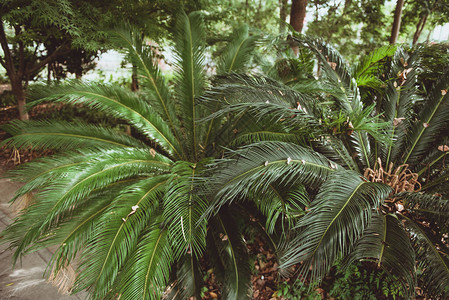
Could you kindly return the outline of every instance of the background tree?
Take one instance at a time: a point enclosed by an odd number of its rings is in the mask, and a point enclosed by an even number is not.
[[[331,43],[348,59],[354,59],[376,48],[386,44],[389,36],[385,29],[385,23],[389,22],[386,15],[385,0],[338,1],[333,1],[311,0],[309,3],[309,8],[312,12],[313,18],[307,25],[306,35],[321,37],[324,41]]]
[[[67,0],[39,1],[34,0],[22,1],[11,0],[1,3],[0,28],[0,40],[3,53],[0,62],[6,70],[17,102],[20,118],[27,120],[28,116],[24,109],[26,101],[26,88],[29,81],[34,79],[47,64],[54,61],[59,56],[69,54],[71,47],[78,47],[84,49],[98,49],[98,31],[94,29],[95,22],[85,16],[91,16],[96,22],[100,22],[101,13],[94,15],[100,11],[88,1],[71,1]]]
[[[297,32],[301,33],[304,25],[306,14],[307,4],[307,0],[292,0],[291,10],[290,17],[290,24]]]
[[[392,28],[391,32],[390,41],[389,39],[390,44],[395,44],[397,40],[399,33],[401,25],[402,11],[404,3],[404,0],[397,0],[395,9],[394,14]]]
[[[415,1],[407,2],[404,6],[404,10],[402,20],[402,26],[406,28],[407,36],[412,39],[412,45],[417,44],[424,30],[427,28],[429,34],[422,40],[429,40],[432,29],[437,25],[442,25],[448,22],[449,14],[449,0],[429,0],[431,1],[413,0]]]

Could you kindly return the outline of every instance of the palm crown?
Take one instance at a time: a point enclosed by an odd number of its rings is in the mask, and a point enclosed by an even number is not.
[[[419,68],[419,50],[410,55],[403,49],[390,46],[378,49],[352,68],[348,67],[337,52],[319,40],[302,37],[293,40],[314,53],[319,63],[320,77],[288,76],[288,85],[269,77],[232,75],[221,77],[214,89],[215,100],[222,105],[212,116],[231,114],[243,125],[235,141],[248,144],[232,154],[235,158],[223,164],[213,182],[211,193],[216,195],[211,211],[238,199],[250,200],[265,211],[278,212],[281,206],[286,213],[280,222],[293,229],[284,234],[283,243],[279,250],[282,271],[288,273],[295,269],[299,278],[321,279],[341,256],[345,265],[362,260],[371,261],[400,281],[407,299],[413,296],[417,280],[429,295],[446,297],[449,292],[449,265],[447,243],[449,205],[447,189],[448,169],[444,162],[449,149],[447,145],[449,106],[449,70],[422,98],[417,79]],[[296,213],[288,213],[292,190],[296,195]]]
[[[33,193],[33,201],[3,234],[15,250],[15,259],[31,251],[51,245],[58,245],[49,270],[55,276],[76,260],[77,274],[73,292],[87,289],[94,300],[119,296],[124,299],[160,299],[170,283],[171,294],[167,298],[181,298],[199,294],[202,282],[199,260],[206,248],[216,259],[216,276],[222,275],[225,288],[222,292],[232,300],[248,297],[250,284],[248,258],[236,217],[229,209],[223,209],[209,221],[201,217],[208,206],[209,198],[196,192],[194,184],[204,176],[206,165],[221,154],[227,124],[218,119],[199,123],[198,120],[209,114],[207,106],[197,103],[206,88],[204,30],[200,14],[179,14],[174,36],[176,57],[174,88],[161,74],[150,50],[143,46],[138,34],[128,30],[115,30],[112,38],[125,49],[140,72],[141,92],[134,93],[120,87],[90,83],[73,82],[67,85],[48,87],[36,87],[33,93],[37,103],[51,101],[88,107],[124,121],[133,128],[133,135],[94,125],[53,121],[13,122],[4,128],[14,136],[5,142],[16,147],[40,147],[61,150],[59,154],[30,163],[11,173],[13,177],[27,183],[18,191],[15,200]],[[243,27],[235,33],[224,52],[217,68],[218,74],[243,69],[249,60],[257,38],[249,35],[247,27]]]

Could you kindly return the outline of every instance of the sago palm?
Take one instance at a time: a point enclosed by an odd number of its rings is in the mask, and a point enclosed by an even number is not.
[[[162,299],[184,299],[199,295],[203,282],[199,260],[205,254],[215,259],[214,270],[223,287],[222,294],[229,299],[244,299],[250,296],[250,262],[242,235],[244,229],[237,220],[244,212],[229,208],[221,210],[210,220],[202,217],[210,201],[204,193],[197,193],[196,182],[201,182],[208,163],[222,155],[224,139],[217,139],[217,132],[226,133],[225,124],[218,119],[199,123],[198,120],[210,114],[207,107],[197,102],[208,85],[205,70],[205,32],[199,13],[179,14],[174,37],[174,84],[166,80],[160,71],[151,50],[146,48],[132,31],[116,30],[112,39],[127,49],[128,56],[139,69],[141,90],[137,93],[112,85],[76,82],[52,87],[41,86],[34,89],[35,104],[45,101],[57,102],[90,108],[122,121],[131,126],[131,135],[115,130],[79,122],[48,121],[14,122],[4,127],[13,136],[4,143],[16,147],[35,147],[57,149],[60,153],[27,164],[9,173],[12,177],[25,183],[13,200],[18,201],[27,195],[32,197],[32,202],[4,232],[3,237],[15,250],[14,259],[43,247],[58,246],[47,271],[53,276],[74,265],[76,276],[72,293],[87,289],[92,299],[116,298],[125,299]],[[223,53],[217,67],[217,73],[226,73],[245,68],[257,38],[248,34],[248,27],[243,27],[236,32]]]
[[[347,266],[356,261],[370,261],[372,265],[383,269],[401,282],[405,296],[412,299],[417,283],[428,295],[445,298],[449,295],[448,225],[449,215],[449,169],[445,161],[448,152],[449,114],[449,70],[433,86],[423,99],[418,92],[419,51],[411,55],[401,48],[385,47],[375,51],[350,69],[336,51],[319,40],[301,37],[294,40],[316,54],[320,77],[303,76],[286,84],[271,78],[260,76],[221,76],[210,96],[222,105],[212,116],[232,115],[239,133],[235,143],[247,144],[237,151],[229,152],[234,158],[223,163],[211,185],[210,193],[215,195],[215,202],[207,212],[212,215],[218,208],[234,201],[248,200],[272,214],[288,210],[288,195],[293,192],[302,194],[303,201],[298,207],[296,215],[290,214],[276,220],[277,226],[292,224],[279,251],[281,258],[281,271],[288,274],[295,273],[300,280],[321,280],[340,257]]]

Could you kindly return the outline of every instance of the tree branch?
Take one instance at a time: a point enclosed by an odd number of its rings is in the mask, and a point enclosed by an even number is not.
[[[8,75],[12,76],[12,74],[15,74],[15,70],[14,65],[11,54],[4,29],[4,26],[3,21],[0,16],[0,43],[4,53],[5,58],[2,64],[5,68],[8,74]]]
[[[67,45],[67,41],[65,41],[58,47],[49,55],[38,63],[26,70],[25,69],[24,75],[28,75],[33,73],[37,71],[53,60],[54,60],[55,56],[60,53],[61,50]]]

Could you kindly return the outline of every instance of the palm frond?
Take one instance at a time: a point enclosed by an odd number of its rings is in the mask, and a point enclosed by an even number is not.
[[[249,31],[248,25],[243,25],[235,30],[231,36],[230,41],[224,50],[220,57],[220,61],[217,67],[217,74],[220,74],[234,72],[239,72],[244,71],[248,63],[252,57],[252,52],[254,51],[255,45],[258,39],[258,36],[251,36],[248,31]]]
[[[361,260],[369,260],[375,262],[380,267],[389,273],[395,275],[400,281],[406,298],[411,298],[414,294],[414,288],[416,283],[415,266],[415,254],[410,242],[410,239],[404,230],[402,225],[396,216],[391,214],[385,215],[374,214],[368,226],[365,230],[362,237],[358,240],[350,254],[345,260],[345,264],[348,265]]]
[[[83,252],[83,256],[79,268],[79,275],[75,283],[75,292],[88,288],[91,292],[93,298],[102,298],[108,293],[114,282],[117,277],[119,271],[136,247],[140,236],[149,222],[154,217],[153,213],[158,209],[167,180],[167,175],[163,175],[140,181],[122,192],[116,199],[108,210],[103,214],[99,223],[97,229],[87,242],[87,247]]]
[[[410,129],[413,112],[413,106],[421,99],[418,95],[416,86],[419,61],[415,55],[410,55],[402,48],[398,48],[394,55],[390,68],[390,71],[387,77],[383,96],[379,98],[378,107],[382,108],[383,115],[382,117],[385,122],[389,124],[390,135],[390,143],[381,148],[381,158],[388,165],[391,161],[396,162],[404,151],[404,145],[407,140],[407,134]]]
[[[249,255],[241,233],[237,225],[238,221],[227,211],[221,210],[219,214],[210,219],[214,231],[212,236],[214,248],[216,252],[211,254],[216,256],[221,261],[215,261],[215,267],[223,271],[217,274],[220,278],[224,285],[223,295],[225,299],[250,299],[251,291],[251,276]]]
[[[149,101],[151,105],[163,118],[169,125],[172,131],[179,136],[178,128],[180,124],[176,114],[176,104],[165,79],[162,75],[158,66],[157,60],[154,56],[152,48],[145,47],[139,30],[128,25],[119,27],[109,31],[111,39],[110,40],[118,46],[125,48],[127,54],[140,73],[140,85],[145,88],[145,92],[150,92]]]
[[[179,143],[165,121],[157,114],[155,114],[150,105],[134,93],[123,88],[115,86],[110,86],[92,83],[85,84],[74,81],[66,85],[55,86],[50,89],[46,86],[35,86],[32,93],[35,99],[41,99],[32,103],[35,104],[45,101],[62,102],[74,105],[79,104],[104,112],[113,117],[122,119],[135,127],[140,132],[158,144],[169,153],[178,157],[182,157]]]
[[[213,86],[209,92],[203,97],[205,104],[212,103],[221,102],[222,106],[241,103],[269,103],[289,105],[291,107],[297,107],[299,102],[306,111],[312,112],[316,101],[313,97],[304,93],[300,93],[293,90],[289,87],[273,79],[260,75],[256,76],[239,74],[227,74],[229,75],[216,76]]]
[[[235,158],[231,160],[227,160],[219,162],[220,166],[218,174],[214,174],[213,180],[209,182],[211,191],[215,196],[215,204],[208,209],[209,212],[214,210],[218,207],[231,202],[239,198],[244,198],[251,193],[257,193],[262,192],[270,188],[270,184],[276,183],[280,185],[286,185],[296,183],[301,183],[310,187],[310,188],[317,187],[326,180],[330,173],[341,167],[322,156],[306,148],[292,144],[277,142],[262,142],[250,145],[234,152]]]
[[[426,291],[427,295],[431,297],[438,297],[447,298],[449,294],[448,285],[449,287],[449,268],[448,249],[430,230],[417,222],[414,219],[401,215],[404,220],[412,240],[412,246],[414,247],[419,269],[423,271],[418,277],[422,282],[422,286]]]
[[[432,222],[444,227],[449,225],[449,200],[444,198],[440,195],[436,194],[434,195],[422,193],[403,192],[395,195],[396,198],[405,200],[405,207],[410,211],[418,216],[424,217],[428,222]]]
[[[66,152],[63,154],[55,155],[41,158],[20,166],[7,172],[5,176],[19,182],[24,182],[25,184],[17,190],[10,202],[14,202],[17,198],[49,185],[49,182],[65,178],[69,173],[83,170],[90,160],[98,154],[98,151],[85,150],[78,153],[70,152]]]
[[[356,164],[348,150],[341,139],[336,138],[331,136],[327,138],[323,138],[317,141],[314,141],[313,146],[314,150],[320,153],[329,159],[343,166],[344,167],[354,171],[359,171],[358,165]]]
[[[82,169],[71,169],[58,178],[57,182],[50,182],[42,183],[41,179],[37,178],[34,183],[28,186],[26,190],[21,190],[22,193],[37,185],[40,189],[35,195],[35,202],[25,211],[17,225],[28,224],[28,228],[20,234],[18,240],[14,245],[18,254],[25,253],[28,246],[35,242],[48,230],[58,225],[65,217],[70,216],[72,211],[79,205],[81,200],[87,197],[92,193],[100,190],[108,188],[110,184],[123,180],[168,171],[170,164],[165,157],[159,155],[154,157],[149,153],[145,151],[134,149],[134,151],[123,150],[107,151],[103,152],[101,157],[91,156],[89,164],[84,165]],[[52,175],[48,173],[42,173],[44,179]]]
[[[343,109],[349,112],[353,110],[357,110],[361,108],[361,104],[358,93],[355,79],[353,78],[342,57],[337,51],[320,39],[302,36],[298,38],[293,38],[295,41],[313,51],[317,58],[323,72],[323,76],[330,84],[336,88],[335,90],[340,89],[341,93],[339,95],[335,95]]]
[[[181,161],[177,161],[173,167],[172,172],[172,178],[168,184],[166,194],[164,198],[164,209],[163,216],[169,230],[171,239],[175,242],[173,246],[176,259],[188,253],[193,256],[199,258],[205,249],[206,227],[206,220],[198,221],[205,211],[208,204],[204,198],[199,196],[194,190],[196,182],[196,177],[201,176],[202,168],[201,164],[195,164]]]
[[[274,185],[270,185],[270,188],[261,193],[257,193],[249,198],[256,203],[257,208],[267,217],[265,227],[269,235],[275,233],[276,227],[280,222],[282,230],[280,234],[287,234],[294,226],[299,217],[305,214],[305,208],[310,207],[310,201],[306,190],[304,186],[300,185],[298,187],[280,188]],[[282,190],[287,190],[287,193]]]
[[[172,264],[174,260],[167,229],[161,227],[161,220],[156,218],[150,224],[141,235],[138,243],[120,274],[117,281],[118,283],[112,291],[118,294],[124,299],[142,299],[157,300],[161,299],[168,282]]]
[[[281,267],[285,270],[291,266],[302,261],[299,273],[302,278],[310,273],[311,280],[320,280],[328,271],[339,255],[347,255],[353,246],[362,235],[364,229],[368,226],[373,209],[379,206],[391,190],[387,185],[365,181],[358,173],[351,171],[338,171],[331,174],[312,203],[309,213],[299,220],[297,226],[299,233],[288,245],[281,259]]]
[[[353,68],[352,73],[357,80],[357,85],[360,86],[359,80],[365,78],[370,75],[377,75],[379,70],[380,64],[378,63],[388,57],[392,57],[396,51],[398,45],[387,45],[376,49],[364,57],[362,58],[360,62],[355,64]]]
[[[178,261],[176,271],[176,280],[171,288],[170,294],[168,295],[166,299],[183,300],[192,297],[199,299],[201,299],[201,288],[203,284],[203,278],[198,259],[194,255],[188,254],[184,254]]]
[[[201,15],[197,12],[193,12],[187,16],[184,12],[177,16],[177,22],[175,34],[175,50],[176,60],[175,64],[176,70],[176,82],[178,87],[176,91],[179,99],[182,112],[183,125],[186,129],[189,136],[189,150],[190,148],[194,159],[196,159],[198,154],[198,146],[201,136],[196,125],[196,121],[201,115],[200,107],[196,103],[196,98],[202,95],[205,84],[204,69],[204,56],[205,30],[203,24]]]
[[[418,118],[419,121],[415,123],[408,137],[410,141],[405,153],[404,163],[415,163],[427,152],[430,145],[443,134],[448,132],[448,126],[446,121],[449,117],[449,106],[448,102],[449,96],[446,91],[449,89],[449,69],[447,69],[441,79],[435,84],[432,90],[428,93],[423,110],[419,113]]]
[[[28,147],[35,148],[66,150],[94,147],[103,149],[121,147],[131,147],[142,148],[146,147],[144,143],[124,133],[103,127],[78,122],[50,121],[13,121],[2,127],[2,129],[14,136],[1,143],[0,145],[4,144],[18,148],[24,148]]]

